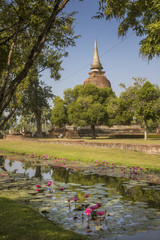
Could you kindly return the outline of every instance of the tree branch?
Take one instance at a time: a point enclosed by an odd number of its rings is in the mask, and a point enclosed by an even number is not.
[[[27,61],[23,69],[11,83],[9,88],[4,97],[1,101],[1,105],[0,114],[1,115],[4,110],[7,106],[11,100],[12,97],[17,87],[27,75],[37,57],[41,51],[43,47],[46,40],[47,36],[49,33],[53,23],[55,21],[56,17],[58,14],[65,6],[70,0],[64,0],[60,5],[61,0],[56,0],[54,5],[52,13],[39,37],[38,38],[37,42],[36,42],[31,51]]]
[[[16,108],[14,108],[14,110],[13,108],[7,117],[6,117],[0,125],[0,130],[2,130],[5,125],[11,117],[12,117],[16,110]]]
[[[1,102],[4,96],[5,91],[9,75],[10,67],[11,63],[11,59],[13,52],[14,47],[16,42],[19,30],[21,22],[19,20],[19,24],[18,24],[16,32],[15,31],[15,36],[12,43],[10,47],[10,50],[8,56],[6,70],[5,75],[3,80],[2,78],[2,84],[0,90],[0,102]]]

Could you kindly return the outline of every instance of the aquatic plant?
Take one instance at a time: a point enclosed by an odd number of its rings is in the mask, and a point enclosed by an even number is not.
[[[100,216],[104,215],[105,213],[105,211],[97,211],[96,214]]]
[[[53,181],[50,181],[45,185],[50,186],[51,186],[52,182]]]
[[[75,209],[76,207],[76,203],[78,199],[77,197],[74,197],[73,200],[75,203]]]
[[[90,213],[93,211],[89,208],[88,207],[85,211],[85,213],[88,217],[88,221],[89,219]]]

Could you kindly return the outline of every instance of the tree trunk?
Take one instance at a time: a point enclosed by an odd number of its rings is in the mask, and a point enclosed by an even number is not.
[[[144,120],[144,140],[147,140],[147,122],[148,121]]]
[[[0,164],[1,168],[3,171],[7,171],[5,167],[5,161],[3,156],[0,156]]]
[[[95,139],[96,138],[95,133],[95,125],[91,125],[91,129],[92,139]]]
[[[41,138],[42,136],[43,138],[42,133],[42,124],[41,113],[36,113],[36,119],[37,129],[36,136]]]
[[[41,170],[41,166],[37,166],[36,169],[35,176],[34,177],[38,178],[42,178]]]

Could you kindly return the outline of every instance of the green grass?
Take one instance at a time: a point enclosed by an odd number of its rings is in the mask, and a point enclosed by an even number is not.
[[[0,204],[1,208],[0,213],[0,239],[11,240],[87,240],[88,238],[84,236],[68,230],[65,230],[60,226],[55,223],[48,220],[43,217],[37,212],[36,212],[32,209],[24,205],[10,199],[0,196]]]
[[[113,162],[118,165],[147,167],[151,169],[155,169],[160,170],[160,155],[152,155],[134,151],[133,152],[125,150],[117,149],[108,149],[95,147],[91,147],[71,145],[66,145],[53,143],[45,143],[29,141],[22,141],[4,140],[0,140],[0,151],[3,151],[13,153],[19,153],[30,154],[32,153],[40,155],[47,154],[52,155],[57,158],[65,158],[69,160],[89,162],[93,162],[95,160],[101,161],[105,160],[111,163]]]

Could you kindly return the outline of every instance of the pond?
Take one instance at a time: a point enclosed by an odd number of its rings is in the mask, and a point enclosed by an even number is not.
[[[63,166],[44,164],[41,165],[39,161],[30,162],[32,161],[17,161],[16,156],[11,158],[3,156],[0,156],[0,191],[6,196],[12,193],[41,213],[45,217],[60,224],[65,228],[87,235],[90,239],[99,240],[160,240],[160,184],[155,184],[151,183],[147,180],[132,179],[128,179],[120,177],[106,176],[97,174],[89,168],[81,170],[71,169],[67,165]]]

